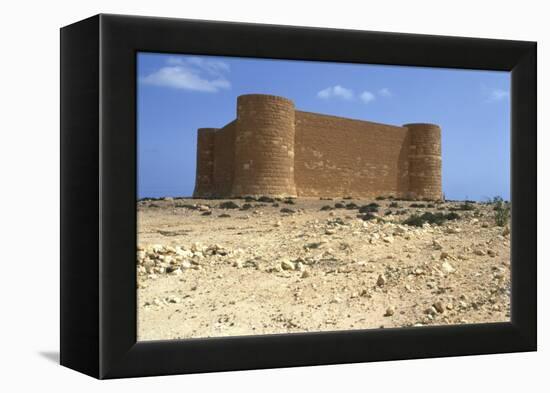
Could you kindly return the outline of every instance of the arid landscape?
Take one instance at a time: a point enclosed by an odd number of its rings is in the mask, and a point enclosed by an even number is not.
[[[502,203],[405,201],[389,199],[370,200],[353,198],[322,199],[316,198],[280,199],[255,198],[208,200],[185,198],[144,199],[138,202],[138,247],[137,256],[138,302],[138,340],[152,340],[381,328],[498,322],[510,319],[510,234],[507,209],[502,219]]]

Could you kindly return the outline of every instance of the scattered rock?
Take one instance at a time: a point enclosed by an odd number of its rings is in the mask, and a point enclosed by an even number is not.
[[[175,296],[170,296],[172,297],[167,298],[168,302],[171,303],[176,303],[176,304],[181,302],[181,299],[179,297]]]
[[[413,273],[418,276],[421,275],[425,274],[425,273],[424,269],[420,268],[416,268]]]
[[[380,274],[377,279],[376,285],[380,287],[385,285],[387,281],[386,277],[384,275]]]
[[[284,270],[295,270],[295,267],[294,263],[289,260],[285,259],[281,261],[281,268]]]
[[[384,316],[386,316],[386,317],[394,315],[395,311],[395,307],[391,306],[387,308],[385,313]]]
[[[428,315],[432,315],[432,316],[438,313],[437,312],[437,311],[434,306],[432,306],[428,308],[423,312]]]
[[[441,266],[441,269],[444,273],[449,274],[453,273],[457,270],[448,262],[443,262]]]
[[[445,311],[445,307],[441,301],[436,301],[433,306],[436,310],[439,313],[443,313]]]
[[[180,266],[184,269],[188,269],[192,267],[192,265],[189,261],[185,260],[187,261],[183,261]]]
[[[305,245],[304,244],[304,248],[309,249],[317,249],[321,247],[324,243],[325,242],[312,242]]]

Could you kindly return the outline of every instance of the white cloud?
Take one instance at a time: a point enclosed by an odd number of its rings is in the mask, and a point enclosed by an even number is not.
[[[507,100],[510,96],[508,91],[496,88],[492,89],[488,89],[487,94],[487,101],[490,102],[494,102],[498,101]]]
[[[492,103],[501,101],[508,100],[510,96],[509,91],[499,88],[494,88],[488,87],[484,85],[481,85],[481,93],[485,103]]]
[[[185,58],[169,57],[166,61],[167,65],[150,74],[140,78],[140,82],[148,85],[195,91],[215,93],[222,89],[229,89],[232,85],[225,75],[230,71],[229,65],[223,62],[196,57]]]
[[[357,99],[361,100],[363,103],[367,104],[375,100],[377,96],[375,93],[366,90],[361,93],[357,95],[355,93],[352,89],[346,88],[340,85],[334,85],[336,86],[331,86],[319,91],[317,94],[317,97],[323,99],[329,99],[336,98],[345,100],[350,101],[354,101]],[[382,88],[376,93],[380,96],[387,97],[393,96],[392,95],[391,91],[387,88]]]
[[[365,91],[360,94],[360,98],[366,105],[374,100],[375,100],[375,95],[372,93],[368,91]]]
[[[351,100],[354,98],[354,94],[352,90],[343,87],[339,85],[336,85],[322,90],[317,93],[317,97],[324,99],[334,98],[338,98],[346,100]]]
[[[190,65],[195,66],[211,74],[221,74],[229,72],[230,68],[228,64],[224,62],[216,60],[207,59],[199,57],[190,57],[185,59],[176,57],[169,57],[167,60],[167,64],[172,65]]]
[[[378,91],[378,95],[382,97],[388,98],[392,96],[393,95],[390,89],[385,87]]]

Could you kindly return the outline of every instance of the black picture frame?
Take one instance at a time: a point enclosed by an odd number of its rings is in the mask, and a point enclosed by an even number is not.
[[[536,245],[536,132],[537,83],[536,43],[517,41],[326,29],[112,15],[101,15],[61,28],[61,364],[97,378],[112,378],[390,360],[528,351],[537,349]],[[511,262],[512,285],[510,322],[502,323],[328,332],[141,342],[136,341],[136,56],[138,51],[265,58],[511,71],[511,133],[512,221]]]

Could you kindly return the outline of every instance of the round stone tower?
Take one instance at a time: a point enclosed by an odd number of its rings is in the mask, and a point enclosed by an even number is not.
[[[252,94],[239,96],[237,102],[237,115],[235,141],[233,196],[258,195],[281,196],[296,196],[296,188],[294,178],[295,108],[291,100],[285,98],[269,95]]]
[[[417,123],[403,125],[409,130],[410,143],[409,152],[409,179],[410,183],[409,188],[412,197],[422,199],[438,200],[442,198],[441,169],[441,130],[439,126],[434,124]]]
[[[209,197],[213,196],[214,190],[213,176],[214,164],[214,150],[215,134],[218,129],[214,128],[199,128],[197,135],[197,153],[196,176],[195,188],[193,193],[193,197]]]

